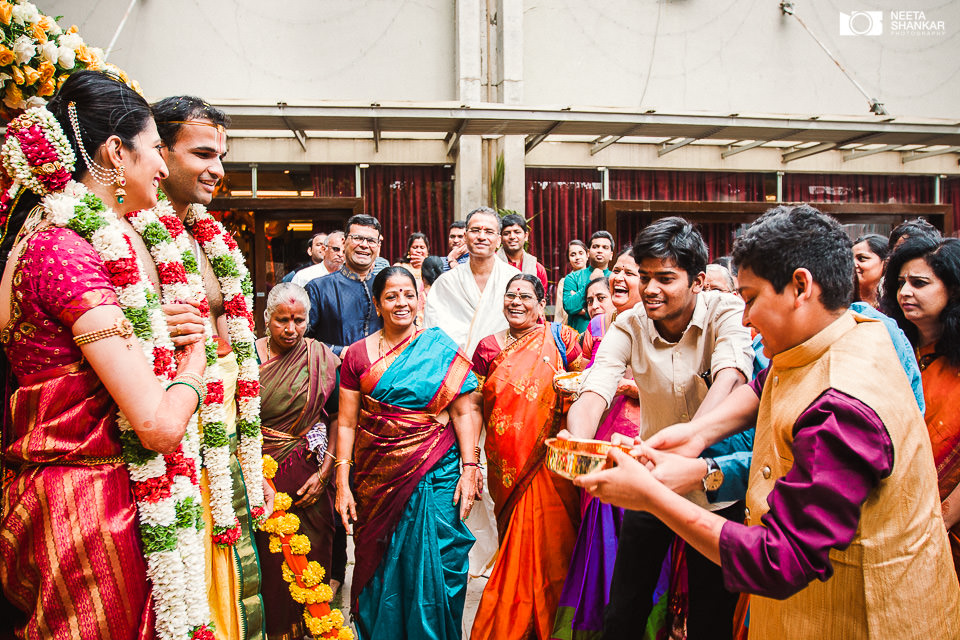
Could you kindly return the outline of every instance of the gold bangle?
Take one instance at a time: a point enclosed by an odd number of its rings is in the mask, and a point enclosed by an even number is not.
[[[79,346],[87,344],[116,335],[125,338],[129,338],[134,335],[134,328],[132,324],[126,317],[117,319],[112,327],[84,333],[73,337],[74,342]]]
[[[175,379],[187,379],[195,382],[199,386],[205,386],[203,382],[202,378],[199,374],[187,371],[189,372],[183,372],[178,374]]]
[[[206,386],[202,379],[198,374],[190,372],[185,372],[177,375],[173,382],[181,381],[193,383],[190,386],[195,389],[200,397],[200,404],[204,403],[206,396]]]
[[[335,468],[345,464],[352,466],[354,465],[354,461],[352,459],[348,459],[344,458],[346,459],[335,459],[334,466]]]

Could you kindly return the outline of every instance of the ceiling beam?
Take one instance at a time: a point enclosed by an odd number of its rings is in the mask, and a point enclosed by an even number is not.
[[[372,118],[372,129],[373,137],[375,148],[375,152],[379,152],[379,146],[381,138],[381,125],[379,116]]]
[[[799,159],[834,149],[839,145],[839,143],[831,142],[822,143],[809,147],[785,153],[782,156],[782,162],[787,163]]]
[[[459,149],[459,142],[465,128],[469,120],[463,119],[455,130],[447,134],[445,140],[447,144],[446,153],[449,157],[455,155]]]
[[[590,150],[590,154],[593,155],[614,144],[624,137],[635,135],[640,132],[644,125],[637,125],[630,128],[618,135],[614,135],[602,142],[601,141],[607,136],[602,136],[594,140]]]
[[[870,156],[881,153],[892,151],[903,145],[892,144],[872,149],[855,149],[842,153],[842,161],[846,162],[861,158]]]
[[[902,152],[901,157],[901,162],[905,164],[905,163],[923,159],[951,153],[960,153],[960,146],[952,146],[946,148],[934,151],[923,151],[919,150]]]
[[[541,133],[533,134],[530,135],[525,138],[525,153],[528,153],[546,139],[556,128],[560,126],[561,122],[554,122],[554,123]]]
[[[290,131],[291,131],[304,152],[306,152],[306,135],[304,130],[295,128],[291,122],[284,113],[284,109],[288,105],[284,102],[278,102],[277,105],[280,109],[280,115],[283,122]]]
[[[687,137],[677,142],[668,145],[664,144],[658,151],[658,157],[661,157],[666,154],[690,144],[698,140],[710,137],[723,130],[726,127],[715,127],[694,137]]]

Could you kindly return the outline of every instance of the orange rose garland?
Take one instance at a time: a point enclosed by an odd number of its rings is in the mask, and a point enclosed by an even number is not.
[[[307,536],[297,533],[300,524],[297,515],[286,512],[292,506],[292,498],[286,493],[276,492],[274,510],[270,517],[262,524],[262,530],[270,534],[269,548],[272,553],[283,553],[284,559],[282,567],[283,578],[289,583],[290,594],[294,601],[305,605],[304,620],[307,628],[314,637],[342,640],[355,640],[352,629],[343,626],[345,621],[343,614],[339,609],[331,609],[328,602],[332,597],[332,589],[322,581],[326,573],[319,563],[307,560],[306,555],[310,550],[310,542]],[[273,480],[278,465],[270,455],[263,455],[263,475],[275,491]]]

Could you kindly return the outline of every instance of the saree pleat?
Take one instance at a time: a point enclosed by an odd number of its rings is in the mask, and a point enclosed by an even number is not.
[[[304,338],[287,352],[267,360],[260,367],[261,422],[264,437],[263,452],[277,460],[278,468],[273,480],[278,491],[286,493],[296,501],[298,489],[318,470],[318,461],[307,445],[305,434],[318,424],[326,421],[325,403],[336,387],[336,369],[340,360],[322,343]],[[261,578],[266,629],[272,639],[293,633],[302,638],[302,605],[294,601],[282,576],[283,555],[269,552],[269,533],[257,532],[256,537],[261,566]],[[292,506],[288,511],[300,519],[299,533],[306,535],[312,544],[307,559],[319,562],[326,571],[330,571],[335,527],[334,512],[335,489],[331,483],[314,504],[307,507]]]
[[[7,599],[29,614],[23,634],[28,638],[130,639],[153,637],[154,619],[129,476],[123,463],[86,464],[91,458],[121,455],[115,405],[90,366],[77,363],[21,378],[21,386],[11,399],[11,441],[5,450],[5,463],[15,476],[4,488],[2,535],[0,539],[0,577]]]
[[[549,472],[544,465],[546,439],[556,434],[563,426],[564,401],[558,398],[552,386],[553,372],[564,368],[565,363],[546,324],[505,348],[492,360],[483,388],[484,416],[487,430],[486,451],[489,464],[489,488],[494,501],[500,540],[500,551],[482,596],[471,634],[472,638],[506,640],[532,637],[546,639],[550,633],[575,540],[580,517],[578,492],[570,482]],[[564,340],[569,355],[576,340],[572,330],[564,329]]]
[[[921,374],[925,404],[926,404],[925,420],[931,441],[938,478],[939,495],[942,502],[960,483],[960,412],[957,407],[957,399],[960,395],[960,370],[950,365],[946,358],[941,356],[937,358],[922,370]],[[960,575],[960,525],[955,525],[948,533],[956,572]],[[936,349],[932,345],[920,350],[921,357],[933,353]]]
[[[361,375],[361,408],[354,446],[355,473],[354,479],[358,518],[354,534],[356,562],[351,593],[361,638],[459,638],[467,576],[467,555],[474,538],[460,519],[452,501],[459,475],[456,436],[443,411],[454,398],[477,387],[466,358],[439,328],[425,330],[375,362]]]

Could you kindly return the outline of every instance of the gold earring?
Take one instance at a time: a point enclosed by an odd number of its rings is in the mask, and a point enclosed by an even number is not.
[[[118,204],[122,204],[126,195],[126,192],[124,188],[126,184],[126,180],[124,175],[125,169],[124,165],[120,165],[116,170],[116,178],[115,182],[117,185],[114,194]]]

